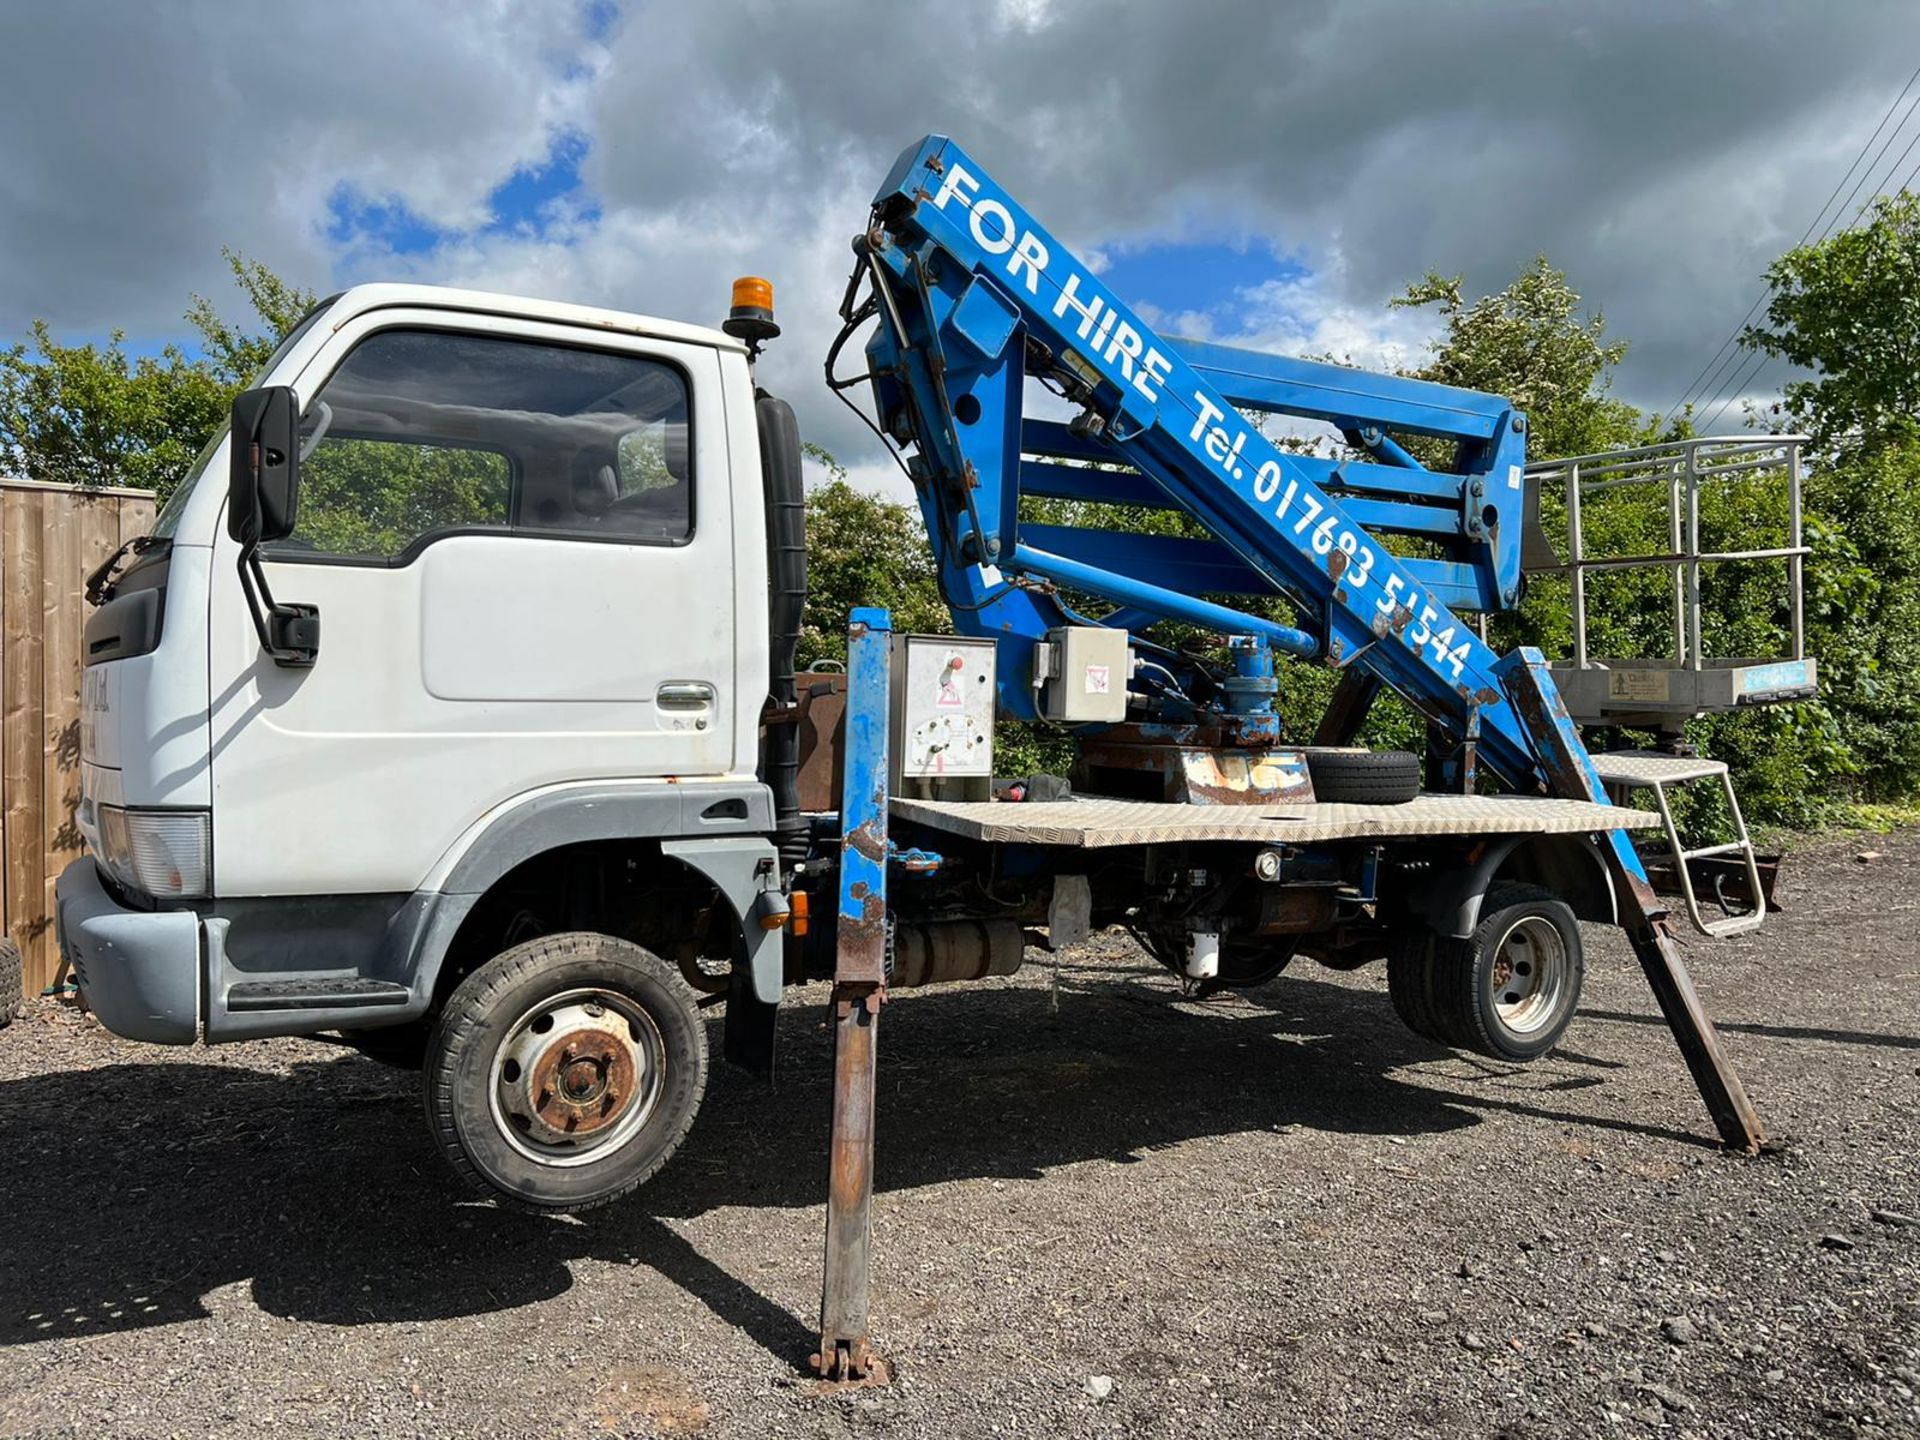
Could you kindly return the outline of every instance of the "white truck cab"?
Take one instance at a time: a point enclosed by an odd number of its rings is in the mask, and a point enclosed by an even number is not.
[[[81,825],[92,851],[58,881],[58,932],[91,1008],[119,1035],[167,1043],[408,1026],[475,968],[516,944],[600,924],[609,906],[659,916],[662,942],[749,963],[768,1002],[779,987],[778,935],[743,922],[760,898],[779,890],[772,792],[758,779],[761,713],[769,695],[768,465],[798,494],[798,445],[786,407],[756,394],[746,345],[721,331],[570,305],[427,287],[370,284],[319,305],[276,351],[251,394],[292,393],[300,476],[283,536],[237,540],[227,479],[255,437],[217,437],[109,582],[86,632]],[[637,1014],[622,1028],[588,981],[574,1005],[515,1018],[533,1047],[491,1046],[481,1101],[547,1177],[580,1166],[597,1123],[610,1132],[661,1100],[674,1020]],[[550,1060],[540,1036],[569,1031],[606,1037],[608,1058],[557,1082],[563,1099],[627,1088],[599,1116],[544,1114],[532,1070]],[[270,609],[301,616],[296,646],[279,647],[258,620],[255,588]],[[541,1194],[591,1204],[612,1181]],[[520,1092],[497,1072],[528,1069]],[[656,962],[660,985],[686,983]]]

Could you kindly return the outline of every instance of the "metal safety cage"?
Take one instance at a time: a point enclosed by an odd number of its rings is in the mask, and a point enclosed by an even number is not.
[[[1527,565],[1530,574],[1563,574],[1569,577],[1573,651],[1570,661],[1555,664],[1555,677],[1571,712],[1580,723],[1643,726],[1673,731],[1689,717],[1748,705],[1809,698],[1817,689],[1817,663],[1806,654],[1804,627],[1804,564],[1809,552],[1802,525],[1802,435],[1697,438],[1539,463],[1526,469],[1530,486],[1565,499],[1565,557]],[[1702,594],[1703,574],[1708,567],[1733,563],[1774,563],[1785,568],[1787,607],[1779,654],[1752,657],[1713,657],[1705,652]],[[1645,657],[1596,657],[1590,653],[1589,575],[1662,569],[1672,574],[1671,630],[1668,654]],[[1777,544],[1708,551],[1702,539],[1701,498],[1706,488],[1756,476],[1774,479],[1785,489],[1785,523]],[[1589,505],[1603,496],[1651,489],[1664,494],[1668,549],[1647,555],[1593,554],[1589,541]]]

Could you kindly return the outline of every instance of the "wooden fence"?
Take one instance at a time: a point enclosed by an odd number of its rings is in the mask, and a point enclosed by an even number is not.
[[[125,540],[150,530],[156,513],[151,492],[120,489],[86,490],[27,481],[0,481],[0,827],[0,906],[7,932],[23,952],[26,992],[32,996],[53,980],[59,963],[52,929],[53,887],[59,871],[84,848],[73,819],[80,788],[79,712],[85,577]]]

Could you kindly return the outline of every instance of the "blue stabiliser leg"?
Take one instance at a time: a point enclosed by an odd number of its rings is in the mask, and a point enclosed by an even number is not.
[[[883,1377],[868,1341],[877,1025],[887,983],[888,741],[889,612],[882,608],[855,608],[850,617],[836,967],[832,998],[835,1050],[829,1184],[819,1348],[811,1363],[824,1378],[837,1381]]]
[[[1735,1150],[1757,1154],[1768,1138],[1685,968],[1667,918],[1667,909],[1657,898],[1626,831],[1609,831],[1607,857],[1619,906],[1619,919],[1724,1142]],[[1539,651],[1525,646],[1494,666],[1511,704],[1527,728],[1551,788],[1560,796],[1606,803],[1607,796]]]

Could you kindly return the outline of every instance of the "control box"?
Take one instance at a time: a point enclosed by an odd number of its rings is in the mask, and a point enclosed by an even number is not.
[[[1125,720],[1131,664],[1128,633],[1123,630],[1089,626],[1071,626],[1049,629],[1045,645],[1036,649],[1036,662],[1044,671],[1038,676],[1040,713],[1049,721],[1118,723]]]
[[[996,644],[992,639],[949,636],[895,635],[892,642],[890,686],[892,733],[890,768],[894,792],[946,799],[989,799],[993,769],[993,738],[996,703]]]

